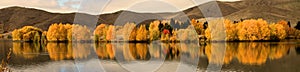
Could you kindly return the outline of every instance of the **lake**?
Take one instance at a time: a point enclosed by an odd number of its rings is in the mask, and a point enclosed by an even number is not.
[[[7,53],[11,50],[12,51],[11,60],[9,60],[9,68],[13,70],[13,72],[78,72],[82,71],[85,72],[94,72],[105,71],[109,72],[146,71],[169,72],[180,71],[204,71],[208,70],[215,71],[236,71],[275,72],[281,72],[285,71],[290,72],[300,72],[300,41],[296,40],[292,40],[279,42],[229,42],[195,43],[191,42],[187,43],[164,43],[160,42],[144,43],[126,43],[122,42],[110,43],[49,43],[45,44],[33,43],[27,43],[13,42],[9,40],[0,40],[0,59],[6,58]]]

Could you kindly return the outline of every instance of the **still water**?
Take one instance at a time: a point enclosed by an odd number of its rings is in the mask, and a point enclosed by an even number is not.
[[[11,47],[12,55],[11,60],[9,60],[9,67],[15,72],[78,72],[82,71],[86,72],[105,71],[109,72],[132,71],[152,71],[163,72],[186,71],[200,71],[210,70],[233,71],[244,71],[267,72],[300,72],[300,41],[268,42],[235,42],[203,43],[163,43],[159,42],[147,43],[49,43],[45,44],[33,43],[24,43],[8,41],[0,41],[0,56],[1,60],[5,58]]]

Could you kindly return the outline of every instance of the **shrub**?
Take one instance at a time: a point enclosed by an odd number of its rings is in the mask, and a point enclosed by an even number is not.
[[[238,29],[238,33],[237,33],[239,40],[248,40],[252,41],[257,40],[269,40],[270,38],[270,30],[268,26],[268,24],[265,20],[261,19],[256,20],[252,19],[248,20],[244,20],[244,21],[240,23],[239,22],[237,27]]]
[[[286,28],[281,24],[270,24],[271,36],[270,38],[273,40],[280,40],[285,39],[287,35],[286,30]]]
[[[61,23],[59,24],[55,23],[51,25],[50,26],[47,33],[47,40],[50,41],[67,41],[67,33],[68,35],[67,29],[68,31],[67,27],[64,27],[66,26]],[[71,25],[66,25],[69,26]]]
[[[231,41],[238,40],[237,34],[237,30],[236,26],[238,25],[234,24],[233,23],[233,22],[229,20],[225,19],[227,20],[224,20],[224,22],[226,30],[226,36],[225,40],[227,41]]]
[[[40,37],[42,33],[42,30],[38,28],[31,26],[27,26],[23,27],[24,28],[14,30],[12,33],[13,40],[17,40],[32,41],[36,41],[36,42],[40,41]]]

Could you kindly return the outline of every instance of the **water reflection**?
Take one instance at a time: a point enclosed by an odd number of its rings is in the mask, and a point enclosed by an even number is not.
[[[91,44],[87,43],[48,43],[46,47],[48,51],[50,58],[50,59],[55,60],[59,60],[72,59],[79,58],[77,59],[87,58],[90,53],[91,53],[90,48],[92,47]]]
[[[94,51],[97,55],[99,59],[110,59],[115,60],[116,54],[121,54],[123,59],[127,61],[138,60],[148,60],[151,58],[159,59],[174,60],[180,60],[181,57],[184,56],[190,59],[195,59],[199,57],[203,58],[207,58],[209,63],[220,64],[229,64],[236,59],[240,63],[246,65],[261,65],[265,63],[269,60],[274,60],[279,59],[285,56],[289,53],[290,49],[296,47],[295,45],[277,42],[276,43],[264,42],[254,42],[226,43],[226,48],[225,53],[220,51],[218,47],[212,46],[212,43],[200,43],[202,44],[194,43],[163,43],[159,44],[135,43],[121,43],[116,45],[109,43],[97,43],[93,44],[89,43],[48,43],[45,45],[34,43],[23,43],[13,42],[13,54],[19,57],[23,57],[27,59],[31,59],[36,57],[40,54],[44,52],[48,53],[51,60],[66,60],[78,58],[81,59],[87,58]],[[296,48],[296,52],[299,52],[299,48]]]
[[[24,57],[26,59],[31,59],[37,57],[43,50],[43,48],[41,48],[41,45],[37,43],[22,43],[14,42],[13,45],[13,51],[14,55],[20,57]]]

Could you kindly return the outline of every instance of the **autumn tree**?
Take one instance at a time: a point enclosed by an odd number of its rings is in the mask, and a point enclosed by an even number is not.
[[[226,39],[224,40],[229,41],[231,41],[238,40],[237,35],[237,30],[236,26],[238,25],[234,24],[233,23],[233,22],[227,19],[225,19],[224,22],[226,30]]]
[[[186,28],[188,29],[179,29],[176,34],[177,34],[177,40],[183,41],[188,40],[192,41],[197,40],[198,40],[198,35],[196,31],[194,29],[192,25],[191,25]]]
[[[50,26],[47,33],[47,40],[50,41],[66,41],[67,39],[67,33],[68,35],[67,30],[69,29],[65,28],[65,26],[61,23],[59,24],[55,23],[51,25]]]
[[[123,39],[126,41],[129,41],[130,39],[130,35],[131,33],[134,29],[136,25],[137,24],[131,23],[126,23],[122,29],[119,31],[121,31],[123,32],[119,34],[123,35]]]
[[[147,31],[145,25],[141,25],[136,32],[137,32],[136,39],[136,41],[146,41],[147,39]]]
[[[270,27],[271,33],[271,37],[269,37],[273,40],[280,40],[285,39],[287,35],[286,30],[286,28],[281,24],[271,24]]]
[[[1,33],[0,35],[0,39],[4,38],[4,37]]]
[[[106,40],[109,41],[113,41],[111,40],[115,39],[115,36],[113,32],[114,32],[114,30],[115,26],[111,25],[109,25],[107,30],[106,33]]]
[[[137,32],[137,27],[134,27],[132,31],[130,32],[129,41],[135,41],[136,40]]]
[[[239,23],[238,24],[237,29],[238,27],[238,31],[237,33],[239,40],[248,40],[252,41],[257,40],[269,40],[270,38],[271,32],[268,26],[268,25],[267,21],[266,21],[262,19],[254,20],[255,19],[251,19],[249,20],[244,20],[243,22]]]
[[[13,40],[19,40],[28,41],[32,41],[39,42],[40,41],[41,33],[42,35],[42,30],[38,28],[31,26],[24,26],[23,28],[19,29],[15,29],[12,33]]]
[[[201,22],[194,19],[193,20],[192,18],[191,23],[194,27],[194,28],[196,31],[198,35],[204,35],[205,30],[203,26],[204,22]]]
[[[149,31],[150,39],[151,41],[156,40],[158,40],[160,35],[159,27],[158,26],[160,22],[158,21],[153,21],[155,22],[151,22],[149,27]]]
[[[106,40],[106,34],[107,28],[106,24],[99,24],[101,25],[97,26],[94,32],[95,40],[97,41],[101,41]]]
[[[80,25],[76,24],[64,24],[60,23],[60,24],[55,23],[50,26],[46,35],[48,41],[76,41],[89,40],[91,35],[90,32],[90,30],[85,26]]]
[[[85,26],[80,26],[82,25],[73,24],[71,28],[67,30],[68,34],[67,35],[68,41],[83,41],[90,40],[91,34],[90,30]]]

